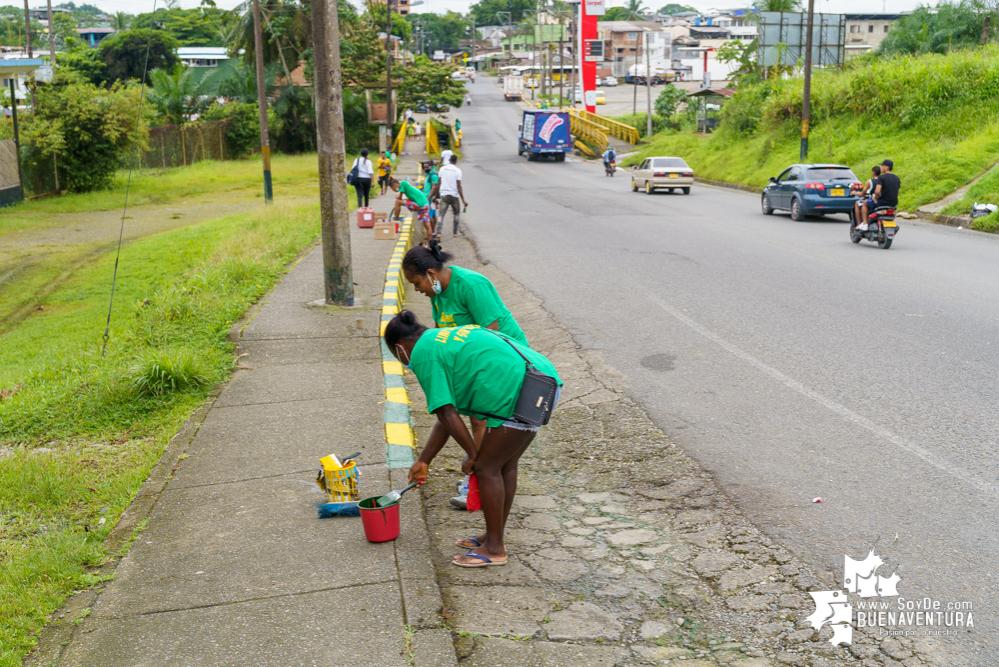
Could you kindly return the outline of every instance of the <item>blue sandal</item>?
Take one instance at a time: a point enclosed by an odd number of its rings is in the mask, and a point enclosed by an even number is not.
[[[479,568],[493,566],[501,566],[506,564],[507,560],[499,561],[495,561],[483,555],[474,553],[472,550],[468,550],[463,556],[475,558],[481,560],[481,563],[461,563],[454,559],[451,563],[459,567],[470,568]]]
[[[475,548],[481,547],[483,545],[474,537],[470,537],[462,539],[456,542],[456,545],[467,549],[466,545],[461,544],[461,542],[468,541],[473,543]]]

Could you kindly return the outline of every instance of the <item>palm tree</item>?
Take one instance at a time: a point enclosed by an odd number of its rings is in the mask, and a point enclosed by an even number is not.
[[[624,8],[627,12],[628,16],[628,20],[642,20],[651,11],[643,4],[642,0],[628,0],[627,4]]]
[[[119,11],[114,14],[112,18],[112,27],[118,32],[122,32],[128,29],[131,21],[131,16],[124,12]]]
[[[182,125],[188,117],[203,110],[206,105],[204,81],[195,77],[194,69],[178,65],[172,72],[156,69],[151,71],[149,76],[152,87],[147,94],[150,101],[158,110],[167,124]]]
[[[753,5],[753,11],[748,12],[746,19],[752,22],[759,22],[759,12],[797,12],[801,10],[802,6],[800,0],[756,0]]]

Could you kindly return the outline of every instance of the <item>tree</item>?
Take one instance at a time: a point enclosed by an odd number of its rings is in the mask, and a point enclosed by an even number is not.
[[[151,87],[147,93],[149,101],[153,104],[166,124],[180,125],[188,120],[195,114],[201,113],[209,104],[205,80],[195,74],[194,69],[178,64],[172,71],[154,70],[150,73]]]
[[[469,11],[477,26],[492,25],[498,25],[505,22],[498,18],[497,13],[510,11],[512,15],[511,23],[519,23],[527,14],[535,14],[537,10],[536,0],[481,0],[471,6]]]
[[[617,21],[630,20],[630,12],[624,7],[619,6],[606,9],[605,14],[598,18],[599,21]]]
[[[755,39],[748,43],[742,40],[732,40],[724,42],[718,49],[716,57],[718,61],[724,64],[736,64],[737,68],[730,75],[737,86],[748,85],[759,81],[759,74],[757,70],[756,56],[758,49],[758,40]]]
[[[628,20],[642,20],[649,13],[649,9],[643,4],[642,0],[628,0],[625,9],[629,18]]]
[[[666,85],[655,101],[654,108],[656,114],[663,117],[668,117],[674,114],[681,103],[685,102],[687,98],[686,92],[677,88],[671,84]]]
[[[746,16],[746,20],[752,22],[757,22],[759,19],[759,13],[764,11],[781,12],[799,12],[802,8],[801,0],[756,0],[753,5],[755,12],[748,12]]]
[[[78,25],[76,20],[70,15],[62,13],[54,13],[53,18],[53,27],[57,49],[61,51],[67,47],[67,40],[78,39],[78,34],[76,31]]]
[[[139,146],[144,148],[148,135],[148,125],[145,117],[140,117],[136,128],[136,115],[140,92],[138,87],[115,82],[108,90],[83,82],[63,79],[57,76],[55,83],[37,88],[38,103],[32,114],[25,116],[24,141],[39,157],[57,160],[62,183],[72,192],[90,191],[109,187],[117,170],[126,163],[136,132]]]
[[[935,9],[924,6],[918,8],[910,14],[901,16],[879,47],[878,52],[885,54],[903,54],[946,53],[952,50],[976,46],[981,43],[983,34],[986,30],[984,25],[985,16],[977,12],[970,2],[963,0],[958,3],[941,2]]]
[[[460,40],[465,39],[470,24],[466,18],[460,14],[450,10],[443,14],[425,13],[421,14],[410,14],[407,18],[413,25],[418,25],[423,32],[425,43],[424,53],[429,54],[433,49],[450,48],[458,48]]]
[[[660,8],[657,13],[664,15],[671,15],[683,12],[697,12],[697,10],[691,6],[671,3]]]
[[[171,70],[180,62],[175,51],[180,46],[175,38],[161,30],[133,29],[106,37],[99,45],[100,54],[107,67],[106,76],[109,81],[124,81],[142,78],[145,64],[148,44],[148,71],[155,69],[164,69]],[[149,82],[147,71],[146,82]]]
[[[154,13],[139,14],[132,22],[132,29],[160,28],[175,38],[181,46],[191,45],[202,46],[223,46],[219,34],[219,28],[222,22],[222,11],[212,7],[203,7],[189,10],[177,8],[159,9]]]
[[[77,37],[67,37],[65,45],[65,49],[58,57],[58,70],[63,76],[95,85],[104,85],[107,78],[107,67],[98,50],[92,48]]]
[[[125,12],[116,12],[112,17],[111,25],[118,33],[126,30],[130,27],[133,17]]]
[[[402,80],[398,87],[398,109],[415,108],[423,104],[430,106],[447,105],[453,107],[460,107],[464,99],[464,83],[451,78],[454,66],[426,61],[419,59],[415,64],[402,70]]]

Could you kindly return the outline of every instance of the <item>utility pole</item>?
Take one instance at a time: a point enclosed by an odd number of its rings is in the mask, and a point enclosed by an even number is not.
[[[646,57],[646,76],[647,98],[647,137],[651,138],[653,133],[652,130],[652,114],[651,91],[651,80],[652,76],[650,64],[649,31],[643,32],[643,47]]]
[[[263,43],[261,25],[259,0],[253,0],[253,12],[255,43],[255,53],[256,75],[260,131],[260,142],[263,165],[264,193],[265,202],[269,204],[273,200],[269,138],[267,119],[267,103],[265,87],[263,52]]]
[[[634,59],[635,74],[632,76],[633,92],[633,116],[637,115],[637,74],[638,56],[636,55]]]
[[[24,0],[25,25],[26,41],[26,46],[28,58],[33,58],[32,40],[31,36],[30,21],[30,12],[28,2],[28,0]]]
[[[338,0],[311,0],[315,91],[314,95],[317,117],[317,142],[321,214],[321,230],[325,300],[327,305],[354,306],[354,296],[351,261],[349,208],[346,174],[339,24]]]
[[[810,116],[810,95],[811,79],[814,12],[814,0],[809,0],[808,7],[807,21],[806,48],[804,63],[804,80],[801,137],[800,160],[804,163],[808,154],[808,143]]]
[[[388,131],[389,146],[392,146],[392,135],[394,128],[394,123],[395,119],[393,115],[392,93],[391,70],[392,61],[391,40],[391,25],[392,7],[394,0],[385,0],[386,14],[386,36],[385,40],[386,62],[386,124]]]
[[[54,72],[56,62],[55,49],[54,25],[53,21],[52,4],[51,0],[47,0],[47,15],[49,36],[50,56],[50,61]]]

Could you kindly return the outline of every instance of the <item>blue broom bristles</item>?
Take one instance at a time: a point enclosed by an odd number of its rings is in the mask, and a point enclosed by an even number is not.
[[[335,517],[356,517],[360,516],[358,502],[340,502],[336,503],[326,503],[316,504],[319,519]]]

